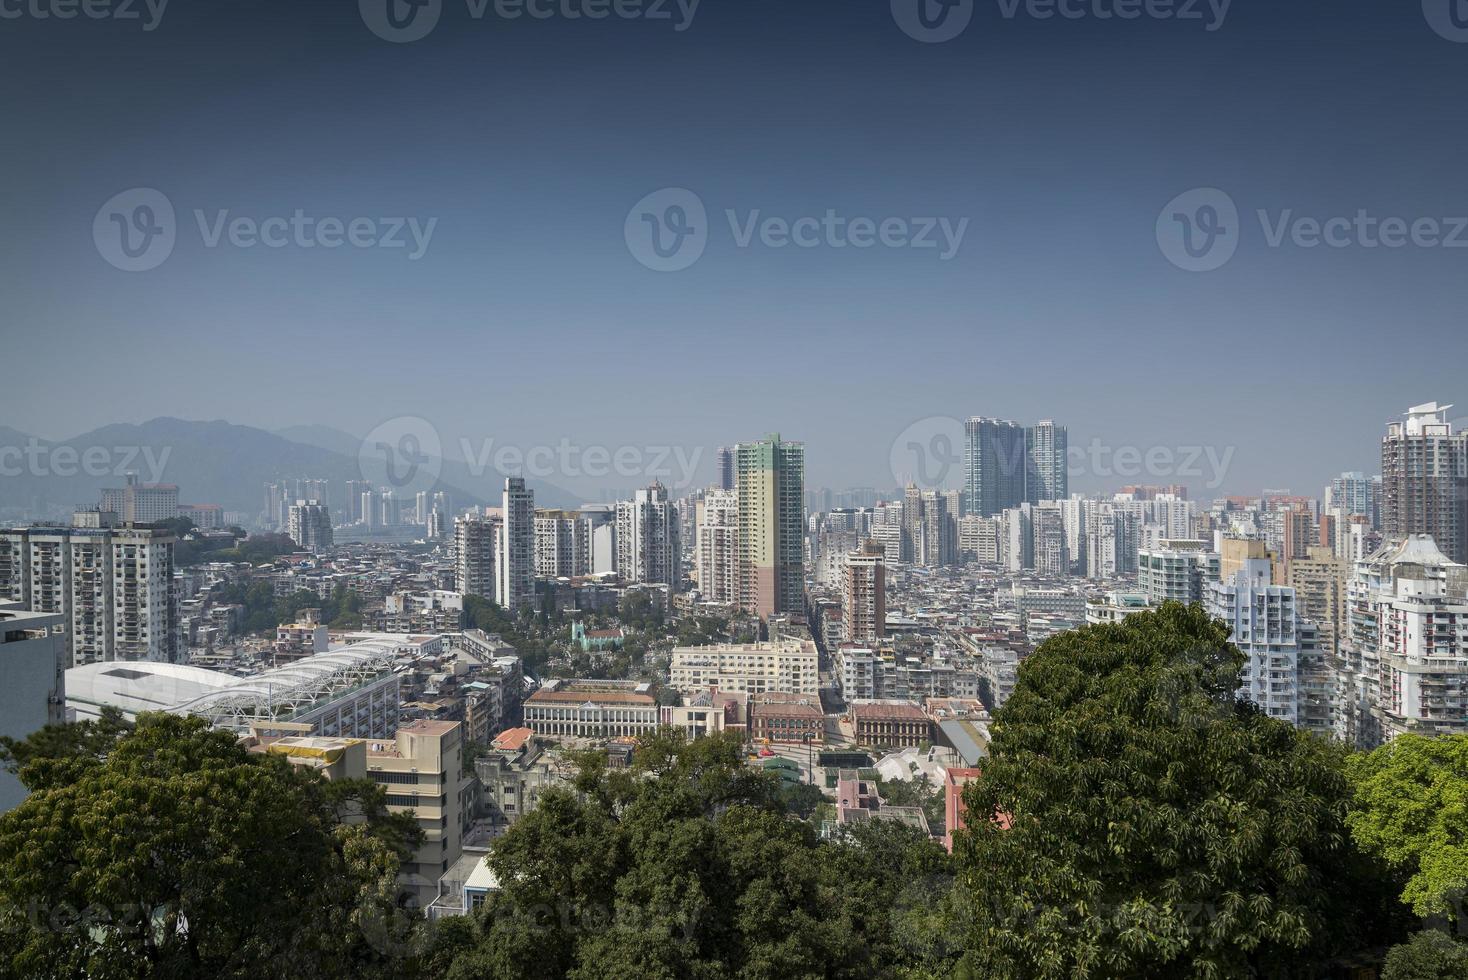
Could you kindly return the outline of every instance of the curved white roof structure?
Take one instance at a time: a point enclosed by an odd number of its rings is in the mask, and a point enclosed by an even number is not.
[[[395,640],[361,642],[338,651],[323,653],[254,676],[242,677],[203,668],[152,662],[109,662],[80,666],[66,671],[67,702],[83,717],[97,715],[103,706],[115,706],[130,716],[147,710],[201,716],[222,727],[243,728],[256,721],[285,721],[322,702],[338,698],[392,671],[402,645]]]

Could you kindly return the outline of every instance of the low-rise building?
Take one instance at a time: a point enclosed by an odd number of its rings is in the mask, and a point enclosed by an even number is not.
[[[825,717],[818,697],[770,692],[752,696],[750,708],[750,733],[753,738],[781,742],[802,743],[809,740],[822,744],[825,738]]]
[[[851,704],[849,711],[857,744],[885,747],[917,747],[931,742],[930,720],[919,706],[910,702],[888,701],[861,701]]]
[[[524,723],[538,735],[553,737],[574,737],[602,740],[623,736],[637,736],[655,730],[659,723],[659,712],[650,685],[627,681],[557,679],[549,682],[530,696],[524,703]]]

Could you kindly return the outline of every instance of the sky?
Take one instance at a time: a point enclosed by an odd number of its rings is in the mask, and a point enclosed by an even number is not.
[[[109,17],[61,19],[69,0],[0,0],[0,76],[6,83],[0,167],[0,423],[50,439],[162,415],[262,426],[327,425],[359,436],[403,417],[426,419],[445,446],[683,447],[712,479],[713,447],[776,432],[807,443],[807,486],[893,486],[919,467],[904,446],[934,447],[965,416],[1056,420],[1069,427],[1077,490],[1184,481],[1211,496],[1285,487],[1314,495],[1335,472],[1377,468],[1383,424],[1420,401],[1467,402],[1467,307],[1468,14],[1445,1],[1063,0],[1012,0],[963,0],[943,18],[935,0],[887,0],[432,0],[410,20],[407,0],[364,0],[218,2],[90,0]],[[1135,472],[1093,462],[1129,450],[1161,462]]]

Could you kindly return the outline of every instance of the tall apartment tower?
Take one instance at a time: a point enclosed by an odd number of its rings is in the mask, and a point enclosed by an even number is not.
[[[738,495],[734,489],[711,489],[699,504],[696,530],[695,573],[699,589],[705,601],[732,604],[738,602]]]
[[[1468,431],[1454,433],[1446,413],[1453,406],[1432,402],[1410,408],[1404,421],[1390,422],[1382,442],[1381,522],[1383,534],[1391,538],[1427,533],[1448,558],[1458,563],[1468,563]]]
[[[1339,509],[1346,515],[1366,515],[1374,525],[1377,520],[1380,486],[1379,482],[1368,478],[1363,472],[1341,472],[1326,489],[1327,507]]]
[[[804,480],[805,456],[803,444],[782,441],[777,433],[762,441],[737,445],[736,472],[739,524],[739,605],[763,619],[772,615],[804,612]]]
[[[495,558],[497,539],[497,521],[491,521],[477,514],[470,514],[456,519],[455,525],[456,589],[461,593],[493,600],[496,592]]]
[[[885,636],[885,563],[883,546],[868,539],[859,550],[845,556],[842,597],[842,635],[846,642],[865,644],[873,643]]]
[[[662,583],[677,591],[682,579],[681,570],[680,522],[675,506],[670,502],[666,488],[658,481],[636,492],[632,501],[622,501],[617,504],[616,518],[618,551],[618,574],[624,583]]]
[[[333,531],[329,509],[324,503],[314,500],[297,500],[288,510],[288,534],[297,546],[315,553],[319,553],[330,549],[333,544]]]
[[[1062,500],[1068,497],[1068,436],[1066,427],[1058,425],[1052,420],[1042,420],[1037,425],[1026,428],[1026,463],[1027,499],[1031,502]]]
[[[737,447],[726,447],[718,447],[716,459],[717,465],[717,475],[716,488],[722,490],[734,490],[736,485],[736,465]]]
[[[965,426],[964,463],[964,513],[987,517],[993,516],[1027,501],[1026,484],[1027,457],[1025,428],[1014,422],[977,417],[968,419]]]
[[[502,497],[502,515],[501,546],[497,559],[498,588],[496,601],[506,610],[535,602],[535,508],[533,491],[528,490],[522,477],[507,477]]]

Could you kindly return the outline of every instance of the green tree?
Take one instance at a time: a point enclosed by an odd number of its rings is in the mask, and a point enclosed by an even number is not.
[[[1405,734],[1370,753],[1353,756],[1346,765],[1354,791],[1354,806],[1347,823],[1360,848],[1379,857],[1405,880],[1400,898],[1422,918],[1459,917],[1464,913],[1463,901],[1468,892],[1468,736],[1425,737]]]
[[[1468,977],[1468,947],[1441,932],[1429,930],[1417,934],[1408,942],[1394,947],[1388,952],[1380,980],[1463,980]]]
[[[584,755],[572,790],[551,791],[498,842],[489,860],[503,887],[477,917],[471,945],[459,934],[442,940],[456,945],[448,980],[503,978],[748,978],[902,976],[895,958],[900,946],[905,963],[924,964],[926,935],[893,910],[892,900],[908,883],[897,876],[940,877],[947,856],[929,842],[910,839],[889,847],[875,830],[869,843],[819,841],[811,824],[792,819],[781,804],[778,780],[745,764],[739,739],[729,734],[687,742],[678,731],[662,730],[640,741],[631,770],[609,770],[603,753]],[[893,939],[894,931],[924,937],[905,946]],[[860,930],[870,924],[876,940]]]
[[[399,864],[421,838],[412,818],[386,814],[382,790],[367,781],[329,782],[276,756],[246,753],[234,735],[210,730],[201,719],[145,713],[132,730],[98,725],[67,739],[50,730],[7,750],[31,796],[0,818],[0,975],[33,978],[250,978],[266,976],[369,977],[398,975],[407,953],[374,941],[372,925],[395,917]]]
[[[1234,699],[1244,658],[1228,641],[1228,630],[1198,607],[1171,603],[1113,625],[1087,627],[1052,637],[1021,665],[1015,692],[997,716],[983,776],[966,787],[967,827],[955,842],[969,939],[963,974],[990,977],[1220,977],[1311,972],[1350,942],[1375,903],[1345,829],[1348,788],[1338,749]]]

